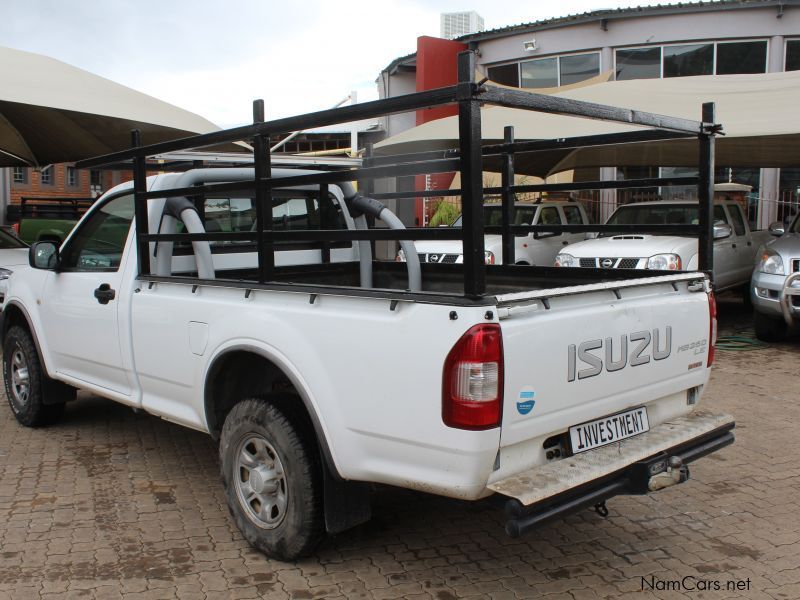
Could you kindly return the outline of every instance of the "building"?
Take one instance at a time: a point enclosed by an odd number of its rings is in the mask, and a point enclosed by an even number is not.
[[[800,69],[800,0],[719,0],[710,2],[603,10],[494,29],[461,36],[454,40],[419,37],[416,53],[396,59],[382,71],[377,81],[380,97],[386,97],[455,84],[455,55],[466,49],[477,50],[479,68],[493,81],[510,86],[532,89],[563,86],[605,74],[612,80],[774,72]],[[769,221],[797,210],[800,187],[800,161],[798,157],[798,168],[730,169],[718,164],[718,179],[752,186],[755,205],[750,218],[764,228]],[[421,112],[387,117],[385,128],[389,136],[429,120],[454,113],[425,114]],[[658,174],[655,168],[618,169],[610,165],[593,174],[586,174],[587,179],[635,178]]]
[[[440,17],[440,34],[443,39],[451,39],[462,36],[484,31],[484,19],[474,11],[461,11],[463,12],[442,13]]]

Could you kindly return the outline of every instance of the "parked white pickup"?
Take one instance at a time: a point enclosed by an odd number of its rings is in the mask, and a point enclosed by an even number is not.
[[[533,204],[516,203],[511,225],[582,225],[589,224],[589,219],[583,206],[579,202],[561,201],[546,201]],[[584,240],[586,236],[582,233],[551,233],[546,232],[515,235],[515,264],[549,266],[563,247],[578,241]],[[459,264],[464,261],[461,241],[438,241],[416,242],[416,247],[422,262],[454,263]],[[502,264],[502,236],[489,234],[485,236],[485,259],[487,264]],[[501,206],[497,204],[488,204],[483,206],[485,226],[501,226]],[[461,215],[451,226],[461,228]],[[400,251],[397,258],[403,262],[406,256]]]
[[[672,271],[696,271],[698,263],[698,241],[693,238],[665,235],[633,234],[603,236],[574,244],[556,257],[555,265],[561,267],[584,267],[610,269],[650,269]],[[722,290],[739,287],[749,296],[749,282],[757,254],[770,237],[767,231],[751,231],[741,206],[734,202],[716,202],[714,206],[714,266],[715,290]],[[608,225],[698,224],[698,202],[683,201],[679,202],[658,201],[630,204],[618,208],[607,221]]]
[[[337,533],[369,518],[368,483],[388,484],[470,501],[498,493],[507,496],[508,532],[516,536],[543,521],[622,493],[645,493],[687,480],[687,464],[733,441],[731,418],[696,410],[713,358],[715,304],[703,273],[656,273],[646,278],[618,272],[602,278],[585,273],[498,266],[487,268],[485,296],[465,296],[463,275],[427,264],[419,290],[408,291],[407,265],[372,261],[352,243],[281,245],[273,278],[260,282],[254,236],[256,219],[251,198],[207,198],[202,211],[169,190],[224,179],[209,169],[148,177],[147,225],[150,232],[180,229],[215,231],[215,241],[151,242],[143,254],[158,271],[140,276],[132,185],[119,185],[97,200],[59,249],[53,242],[40,242],[31,247],[31,267],[12,274],[5,309],[3,371],[10,408],[20,423],[34,427],[61,418],[65,403],[80,388],[209,434],[219,441],[222,476],[233,518],[251,544],[272,556],[289,560],[311,552],[325,531]],[[350,216],[358,206],[384,207],[359,198],[350,185],[328,185],[329,197],[322,198],[319,186],[273,190],[272,230],[353,228],[366,219]],[[178,201],[179,216],[165,198]]]

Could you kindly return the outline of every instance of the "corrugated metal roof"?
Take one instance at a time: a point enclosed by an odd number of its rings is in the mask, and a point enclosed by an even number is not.
[[[800,7],[800,0],[710,0],[706,1],[672,4],[663,4],[610,9],[603,9],[560,17],[506,26],[459,37],[455,41],[468,42],[478,42],[501,37],[590,22],[648,16],[668,15],[725,10],[747,9],[774,6],[776,10],[776,16],[781,15],[786,7]],[[412,63],[417,55],[413,53],[393,60],[382,72],[390,71],[403,63]]]
[[[501,37],[511,34],[524,33],[587,22],[644,16],[669,15],[674,14],[755,8],[767,6],[775,6],[778,11],[782,12],[782,8],[788,6],[800,6],[800,0],[711,0],[706,1],[671,4],[662,4],[598,10],[502,27],[458,37],[457,41],[468,42],[478,42],[496,37]]]

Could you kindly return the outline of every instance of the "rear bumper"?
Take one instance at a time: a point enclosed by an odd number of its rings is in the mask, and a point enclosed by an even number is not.
[[[514,538],[544,523],[583,508],[595,505],[613,496],[627,494],[644,494],[688,479],[688,468],[683,466],[733,443],[735,423],[730,416],[698,412],[658,425],[646,434],[536,468],[490,485],[492,490],[508,497],[505,506],[509,519],[506,524],[506,532]]]

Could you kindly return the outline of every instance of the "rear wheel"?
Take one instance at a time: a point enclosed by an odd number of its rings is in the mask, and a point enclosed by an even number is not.
[[[11,408],[18,422],[26,426],[34,427],[52,424],[60,420],[64,412],[64,397],[52,397],[48,392],[58,393],[61,385],[49,379],[44,373],[38,353],[30,333],[27,329],[19,326],[13,326],[8,331],[5,337],[3,348],[3,370],[6,394]]]
[[[788,329],[783,319],[774,318],[755,311],[754,316],[754,325],[756,337],[760,340],[770,342],[778,342],[786,339]]]
[[[305,430],[300,420],[284,412],[268,399],[248,399],[237,404],[227,416],[221,435],[220,450],[222,477],[230,510],[239,529],[251,545],[271,557],[287,561],[296,559],[312,552],[323,536],[324,528],[322,473],[317,448],[310,433]]]

